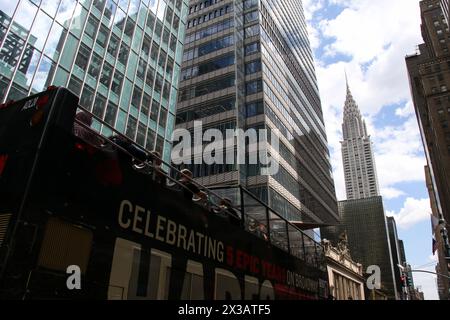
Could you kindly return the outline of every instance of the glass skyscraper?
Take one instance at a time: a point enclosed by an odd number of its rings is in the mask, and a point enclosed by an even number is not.
[[[80,97],[79,104],[147,149],[160,151],[166,161],[170,160],[170,137],[174,128],[177,89],[189,0],[2,0],[0,7],[0,102],[15,100],[43,90],[50,85],[67,87]],[[94,128],[107,135],[112,132],[106,127],[94,122]]]
[[[228,129],[267,129],[270,134],[275,134],[274,128],[279,130],[280,146],[278,151],[269,145],[266,151],[268,155],[280,157],[280,171],[272,176],[262,175],[261,165],[234,165],[229,163],[210,165],[204,163],[187,165],[199,182],[207,186],[222,185],[242,185],[291,221],[305,225],[315,226],[336,223],[338,218],[337,204],[323,116],[313,61],[301,0],[246,0],[242,1],[224,0],[192,0],[189,4],[189,9],[177,112],[177,128],[193,130],[194,121],[201,121],[204,129],[217,129],[224,133]],[[193,154],[191,159],[198,158],[199,154]]]

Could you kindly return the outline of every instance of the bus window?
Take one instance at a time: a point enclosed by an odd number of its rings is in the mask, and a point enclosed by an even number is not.
[[[42,244],[38,262],[38,266],[48,269],[57,271],[66,272],[68,266],[75,265],[80,267],[82,274],[86,272],[92,246],[93,235],[91,231],[63,221],[57,218],[50,218],[47,223]]]
[[[12,214],[1,214],[0,212],[0,249],[2,246],[3,242],[5,239],[9,224]]]

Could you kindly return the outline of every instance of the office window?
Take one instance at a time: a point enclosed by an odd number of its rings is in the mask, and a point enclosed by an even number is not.
[[[250,82],[247,82],[246,85],[246,94],[249,95],[257,93],[262,91],[263,87],[262,81],[261,79]]]
[[[244,21],[245,23],[249,23],[255,21],[257,21],[259,17],[259,11],[251,11],[253,12],[246,13],[244,17]]]
[[[251,61],[253,62],[246,63],[245,68],[245,72],[247,75],[262,71],[261,70],[261,61],[259,60],[255,60],[257,61]]]
[[[81,43],[75,62],[75,64],[83,70],[87,70],[89,59],[89,58],[91,51],[86,45],[82,44]]]
[[[249,44],[245,46],[245,56],[253,54],[257,52],[260,52],[260,42],[256,42]]]

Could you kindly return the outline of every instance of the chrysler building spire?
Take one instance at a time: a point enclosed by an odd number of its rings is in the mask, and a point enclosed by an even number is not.
[[[345,105],[344,103],[343,122],[342,127],[343,131],[342,152],[345,175],[345,179],[347,196],[347,200],[353,200],[371,197],[379,195],[379,190],[376,172],[375,162],[372,147],[371,139],[367,132],[367,128],[357,104],[352,95],[346,73],[346,87],[347,91]]]

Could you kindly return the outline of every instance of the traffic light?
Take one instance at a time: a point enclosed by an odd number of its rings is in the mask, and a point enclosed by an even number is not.
[[[406,276],[403,274],[400,278],[402,286],[405,287],[406,287]]]
[[[406,278],[407,282],[407,286],[409,287],[413,287],[413,281],[412,277],[407,276]]]

